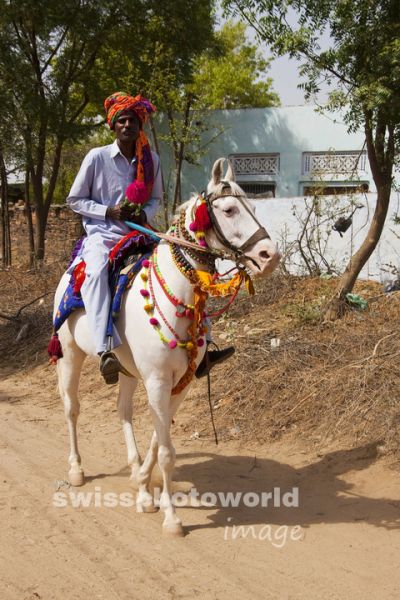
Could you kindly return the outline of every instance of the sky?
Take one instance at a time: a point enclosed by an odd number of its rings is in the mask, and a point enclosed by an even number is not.
[[[302,105],[306,104],[303,91],[297,87],[301,80],[298,71],[300,63],[295,60],[285,56],[272,60],[268,74],[273,80],[273,88],[279,94],[282,106]],[[270,58],[271,55],[267,47],[259,42],[253,29],[248,26],[247,34],[249,41],[259,46],[262,53],[266,58]],[[321,86],[321,91],[314,103],[322,104],[326,101],[328,89],[327,86]],[[325,50],[332,43],[328,32],[321,39],[321,45]],[[292,10],[288,15],[288,22],[292,25],[297,25],[297,20],[296,13]],[[221,26],[225,21],[222,15],[222,11],[220,8],[217,12],[217,16]]]

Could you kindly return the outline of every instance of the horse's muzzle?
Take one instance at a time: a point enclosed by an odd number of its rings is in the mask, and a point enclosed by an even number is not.
[[[264,239],[256,243],[251,250],[246,252],[243,262],[244,262],[246,267],[250,268],[254,276],[259,277],[265,276],[273,272],[278,265],[281,258],[281,256],[275,243],[274,243],[269,239]]]

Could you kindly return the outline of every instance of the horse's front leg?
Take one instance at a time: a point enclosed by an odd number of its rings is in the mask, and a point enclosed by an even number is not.
[[[163,478],[163,487],[160,499],[160,508],[164,511],[165,515],[163,526],[163,531],[166,533],[179,536],[183,535],[181,520],[177,517],[172,500],[172,475],[175,463],[175,450],[173,446],[170,434],[170,428],[173,415],[173,405],[171,398],[172,381],[154,378],[146,382],[146,386],[152,417],[157,438],[158,448],[157,455],[159,467]]]
[[[150,482],[153,469],[157,461],[158,451],[158,443],[156,431],[154,431],[151,438],[150,445],[145,458],[138,472],[136,479],[138,486],[138,491],[136,503],[137,512],[153,512],[157,509],[154,505],[154,499],[150,491]],[[175,414],[180,404],[187,394],[188,388],[186,388],[181,394],[171,397],[171,408],[172,418]]]
[[[137,479],[138,472],[141,464],[141,460],[134,434],[132,422],[133,412],[133,405],[132,398],[138,382],[136,378],[126,376],[121,373],[119,376],[119,392],[117,405],[127,448],[127,456],[128,464],[131,468],[131,479]]]
[[[154,500],[149,488],[152,471],[157,461],[158,445],[156,430],[152,435],[151,442],[145,458],[137,473],[135,480],[138,486],[138,492],[136,500],[136,506],[137,512],[143,513],[150,512],[155,512],[157,509],[154,504]]]
[[[81,459],[78,448],[77,433],[77,423],[80,410],[80,405],[78,397],[78,390],[80,375],[85,355],[73,342],[71,342],[64,350],[64,357],[59,360],[57,364],[59,392],[63,400],[65,415],[69,431],[70,447],[69,464],[70,462],[69,479],[72,486],[80,486],[84,484],[84,472],[81,463]]]

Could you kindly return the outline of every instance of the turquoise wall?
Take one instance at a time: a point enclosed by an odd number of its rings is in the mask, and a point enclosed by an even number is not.
[[[275,108],[208,111],[206,117],[209,121],[209,129],[203,136],[204,143],[213,138],[218,129],[222,128],[222,133],[208,145],[206,153],[200,160],[200,165],[190,165],[184,162],[182,183],[183,187],[182,197],[186,199],[193,192],[203,190],[209,180],[212,164],[218,158],[232,154],[280,153],[280,171],[278,175],[254,176],[241,176],[240,181],[268,181],[276,183],[276,197],[292,197],[301,195],[305,184],[310,181],[310,176],[302,175],[302,153],[324,151],[361,151],[364,143],[364,136],[362,132],[349,134],[340,114],[323,115],[317,112],[315,106],[294,106]],[[161,143],[161,156],[165,182],[171,182],[172,158],[170,148]],[[368,182],[370,191],[376,191],[367,161],[366,172],[359,173],[360,180]],[[335,181],[347,181],[346,176],[341,175],[334,177]],[[163,131],[165,124],[161,119],[158,130]]]

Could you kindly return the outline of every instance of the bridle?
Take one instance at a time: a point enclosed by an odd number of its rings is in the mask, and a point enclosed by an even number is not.
[[[211,193],[204,196],[207,206],[208,212],[213,229],[217,238],[223,245],[234,253],[236,263],[240,262],[244,259],[253,260],[244,253],[245,251],[259,241],[265,239],[271,239],[268,233],[244,201],[244,199],[248,199],[244,195],[233,192],[228,181],[220,181],[223,185],[221,192],[217,193]],[[228,196],[237,198],[240,203],[251,216],[258,226],[258,228],[244,243],[237,247],[232,244],[225,236],[214,213],[213,204],[217,199]]]

